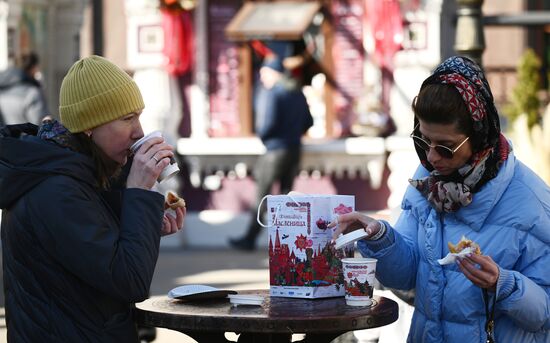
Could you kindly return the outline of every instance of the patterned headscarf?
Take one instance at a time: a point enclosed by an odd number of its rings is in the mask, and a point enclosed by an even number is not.
[[[473,155],[468,162],[452,175],[446,176],[439,174],[428,161],[425,150],[414,146],[421,162],[431,173],[428,177],[417,180],[409,180],[410,184],[419,190],[438,212],[457,212],[461,207],[469,205],[472,201],[473,193],[477,192],[485,183],[496,176],[500,167],[509,155],[510,147],[505,137],[501,134],[498,115],[489,85],[480,67],[468,58],[455,56],[448,59],[436,68],[432,75],[423,82],[422,88],[429,84],[449,84],[455,87],[462,97],[471,115],[473,122],[473,133],[469,140],[475,143]],[[419,119],[415,118],[415,128]]]

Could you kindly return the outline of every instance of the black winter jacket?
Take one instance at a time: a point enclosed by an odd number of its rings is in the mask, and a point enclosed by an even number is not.
[[[137,335],[132,316],[132,305],[147,298],[158,254],[163,213],[163,197],[155,192],[138,189],[125,189],[120,194],[120,207],[112,205],[107,199],[114,196],[104,197],[96,185],[91,158],[35,136],[36,126],[28,124],[24,129],[27,134],[17,138],[16,127],[11,127],[10,137],[0,137],[0,207],[2,211],[1,231],[8,342],[137,342]]]
[[[291,86],[286,85],[282,80],[270,89],[260,88],[256,101],[256,133],[261,139],[267,150],[287,149],[301,146],[301,138],[313,124],[313,120],[305,97],[301,90]]]

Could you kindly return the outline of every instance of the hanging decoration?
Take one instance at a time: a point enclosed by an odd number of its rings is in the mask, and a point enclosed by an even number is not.
[[[392,69],[393,65],[392,61],[395,53],[402,48],[403,36],[403,19],[401,13],[400,4],[398,0],[366,0],[366,17],[365,15],[366,22],[371,28],[375,42],[375,56],[377,61],[381,67]]]
[[[193,62],[194,39],[193,24],[193,20],[191,12],[184,9],[181,3],[185,1],[169,0],[161,0],[161,4],[162,26],[164,34],[164,43],[163,53],[166,58],[166,67],[169,74],[174,75],[180,75],[185,73],[190,70]]]
[[[273,54],[273,52],[263,41],[259,40],[252,40],[251,39],[250,44],[254,52],[262,59],[263,59],[267,56]]]
[[[367,25],[370,25],[375,44],[374,59],[381,71],[381,77],[380,114],[378,121],[383,124],[378,135],[382,137],[386,137],[396,131],[396,126],[391,116],[390,95],[394,80],[393,74],[394,66],[393,60],[396,53],[402,49],[403,39],[403,18],[401,14],[400,0],[365,0],[365,20]]]
[[[186,10],[188,11],[194,9],[197,5],[197,0],[159,0],[160,4],[159,4],[161,9],[182,10]]]

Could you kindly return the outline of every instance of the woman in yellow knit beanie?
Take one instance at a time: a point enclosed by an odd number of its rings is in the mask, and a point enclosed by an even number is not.
[[[4,213],[1,226],[8,341],[19,342],[138,342],[137,333],[132,317],[132,304],[147,299],[162,235],[177,232],[183,225],[186,209],[177,209],[175,217],[164,213],[164,197],[151,189],[173,155],[172,147],[160,137],[148,139],[130,159],[130,146],[144,136],[139,120],[144,104],[138,87],[128,74],[106,59],[98,56],[91,56],[77,61],[66,74],[61,87],[59,112],[61,121],[49,120],[38,127],[30,123],[0,127],[0,207]],[[127,173],[118,172],[128,163]]]

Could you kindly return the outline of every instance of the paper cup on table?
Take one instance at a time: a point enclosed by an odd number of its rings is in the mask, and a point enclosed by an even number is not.
[[[176,174],[180,170],[174,158],[170,156],[170,164],[166,167],[163,170],[160,174],[157,180],[159,183],[170,178]],[[130,148],[133,153],[137,152],[142,145],[148,140],[155,137],[162,137],[162,133],[159,131],[153,131],[134,143]]]
[[[373,287],[375,276],[376,266],[377,260],[372,258],[344,258],[342,260],[345,289],[345,296],[346,304],[350,306],[368,306],[372,305]]]

